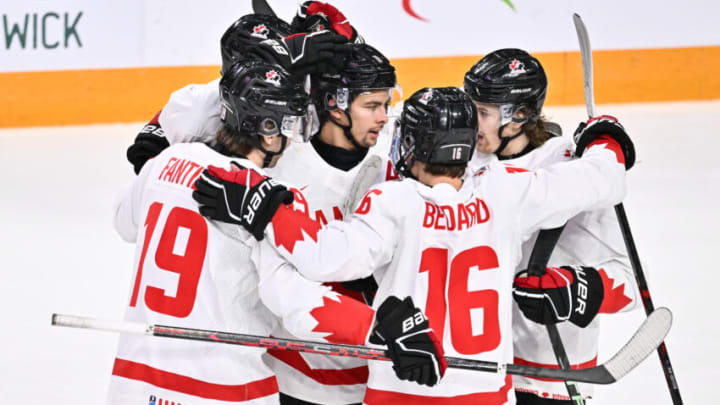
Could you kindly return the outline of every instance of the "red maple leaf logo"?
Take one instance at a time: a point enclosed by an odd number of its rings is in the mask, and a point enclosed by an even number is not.
[[[317,232],[321,229],[321,225],[315,221],[305,212],[296,210],[291,206],[281,204],[271,222],[273,227],[275,242],[277,247],[283,246],[289,253],[293,253],[296,242],[305,240],[304,234],[309,235],[311,239],[317,242]]]
[[[320,333],[329,333],[329,335],[324,337],[327,342],[338,344],[351,344],[355,345],[364,344],[368,332],[372,324],[374,316],[374,311],[366,305],[349,297],[342,295],[338,295],[334,298],[327,295],[323,297],[323,305],[315,308],[310,311],[311,316],[316,319],[318,323],[312,331]]]
[[[624,283],[614,288],[613,287],[615,280],[609,277],[604,269],[598,269],[603,283],[604,291],[604,296],[602,304],[599,310],[600,313],[614,313],[618,312],[632,302],[632,298],[625,296],[625,285]]]

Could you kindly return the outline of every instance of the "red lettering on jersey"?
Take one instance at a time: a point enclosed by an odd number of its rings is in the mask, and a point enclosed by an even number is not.
[[[618,312],[632,302],[632,298],[625,296],[625,284],[622,284],[617,287],[613,288],[614,283],[614,279],[610,278],[604,269],[599,269],[598,271],[601,277],[604,288],[604,296],[603,301],[599,310],[600,313],[614,313]]]
[[[185,186],[194,190],[194,183],[201,173],[204,167],[194,162],[184,159],[179,159],[175,157],[171,157],[167,164],[160,173],[158,180],[164,181]],[[193,173],[187,182],[185,181],[191,173]]]
[[[441,222],[446,225],[446,221],[442,218],[445,218],[444,214],[441,208],[439,206],[436,211],[437,215],[437,216],[434,229],[439,230],[444,230],[446,229],[444,225],[441,225]]]
[[[163,180],[164,175],[166,174],[168,170],[176,165],[177,159],[178,158],[173,157],[172,156],[166,165],[163,169],[158,177],[158,180]]]
[[[371,308],[356,300],[343,295],[338,295],[336,300],[327,296],[323,297],[323,305],[315,308],[309,312],[318,323],[312,331],[320,333],[330,333],[323,338],[330,343],[343,344],[364,344],[367,333],[372,325],[374,316],[374,312]]]
[[[197,168],[195,172],[185,185],[190,188],[195,189],[195,185],[194,187],[195,182],[200,175],[204,169],[204,167],[194,163],[193,167],[197,166]]]
[[[385,179],[386,181],[395,180],[399,179],[399,175],[396,172],[391,161],[388,161]]]
[[[356,214],[361,215],[367,214],[370,210],[371,206],[371,195],[378,195],[382,194],[382,191],[376,189],[372,189],[367,192],[361,203],[358,207],[355,212]]]
[[[170,181],[174,183],[179,183],[180,178],[188,166],[188,161],[184,159],[180,159]]]
[[[339,220],[339,221],[343,220],[343,216],[342,212],[339,207],[335,206],[333,206],[333,215],[335,220]]]
[[[455,217],[454,212],[452,207],[445,205],[447,206],[442,206],[440,207],[443,212],[443,215],[446,219],[446,226],[447,230],[451,231],[455,230]]]
[[[425,215],[423,221],[423,227],[427,228],[431,228],[433,225],[435,220],[436,210],[436,206],[428,202],[426,202],[426,206]]]
[[[294,209],[293,207],[281,204],[271,222],[273,227],[275,239],[275,243],[277,247],[283,246],[288,252],[293,253],[296,242],[305,240],[305,233],[313,240],[317,243],[317,234],[321,227],[319,223],[310,218],[308,214]]]
[[[476,198],[476,200],[465,204],[460,203],[455,207],[447,205],[439,207],[429,202],[425,202],[425,212],[422,225],[425,228],[433,228],[439,230],[446,230],[450,231],[467,229],[475,225],[489,221],[490,215],[489,211],[483,200]]]
[[[328,221],[322,210],[317,210],[315,213],[315,218],[316,222],[322,226],[328,225]],[[342,212],[339,207],[333,205],[333,217],[335,220],[342,221],[343,217]]]
[[[322,226],[326,225],[329,223],[328,222],[322,211],[323,210],[317,210],[315,213],[315,221]]]
[[[489,209],[485,203],[482,199],[477,199],[478,213],[477,223],[480,224],[488,221],[490,217]]]
[[[458,230],[468,229],[471,225],[471,220],[468,216],[468,214],[466,208],[464,204],[458,204]]]

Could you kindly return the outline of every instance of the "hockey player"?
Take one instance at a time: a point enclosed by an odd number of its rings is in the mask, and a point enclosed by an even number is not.
[[[222,65],[221,73],[225,72],[229,66],[242,59],[255,58],[280,64],[296,76],[316,71],[336,71],[346,50],[347,37],[326,30],[307,34],[305,30],[297,33],[285,22],[278,18],[262,14],[249,14],[240,18],[227,29],[220,41]],[[127,157],[137,175],[147,160],[155,156],[171,144],[191,141],[212,142],[221,126],[218,79],[203,85],[191,84],[173,93],[168,103],[139,133],[127,151]],[[297,27],[302,28],[302,24],[297,23]]]
[[[422,307],[448,355],[505,363],[511,361],[511,286],[523,238],[541,227],[556,227],[580,211],[617,203],[624,194],[625,157],[633,153],[633,145],[619,124],[603,128],[592,122],[577,134],[579,161],[560,164],[530,173],[509,173],[504,165],[492,162],[481,176],[468,176],[465,169],[477,142],[477,111],[468,96],[456,88],[425,89],[417,92],[406,101],[393,142],[393,159],[398,172],[408,177],[402,181],[382,183],[369,191],[353,215],[342,221],[333,221],[325,228],[307,226],[306,214],[282,203],[274,214],[271,210],[258,210],[256,202],[273,198],[277,191],[267,188],[263,190],[226,171],[217,170],[208,177],[223,182],[212,205],[230,207],[235,222],[256,233],[267,225],[265,242],[259,244],[261,267],[283,266],[286,259],[304,275],[313,280],[349,280],[375,274],[379,281],[377,317],[382,319],[389,300],[400,313],[405,305],[401,299],[408,296]],[[364,402],[371,405],[393,403],[494,404],[515,403],[509,376],[450,369],[441,381],[442,363],[433,361],[432,344],[410,339],[414,331],[427,329],[427,320],[405,318],[402,331],[379,328],[370,341],[380,342],[407,332],[400,340],[418,344],[418,362],[426,364],[415,373],[405,373],[400,361],[394,367],[373,361]],[[392,376],[422,382],[426,387],[395,380]],[[327,323],[352,321],[342,316]]]
[[[395,69],[383,54],[368,44],[354,44],[338,74],[313,74],[311,84],[312,99],[320,119],[319,132],[307,143],[293,143],[285,156],[276,167],[268,171],[271,176],[294,185],[300,190],[312,211],[312,217],[319,225],[343,218],[345,207],[352,198],[354,185],[368,180],[372,184],[392,177],[392,173],[379,165],[387,160],[391,135],[384,133],[384,140],[379,136],[389,119],[387,110],[392,90],[396,84]],[[268,360],[278,377],[283,403],[288,405],[312,403],[334,405],[361,403],[367,379],[367,361],[361,359],[341,358],[276,350],[270,350]],[[372,296],[376,287],[375,280],[370,278],[340,285],[332,284],[337,291],[363,299],[360,295],[353,295],[347,288],[364,291],[366,296]],[[292,337],[286,331],[280,330],[274,334],[281,337]],[[363,170],[370,166],[374,170]],[[359,199],[365,193],[362,189]]]
[[[209,222],[197,213],[198,206],[191,197],[195,181],[209,164],[228,167],[232,164],[252,168],[262,175],[261,166],[274,167],[291,137],[301,137],[306,129],[308,97],[302,82],[296,82],[284,68],[259,61],[245,61],[230,67],[221,80],[224,124],[217,136],[217,145],[212,148],[202,143],[186,143],[174,145],[146,163],[131,187],[121,195],[116,206],[115,228],[126,241],[137,242],[134,279],[126,320],[264,335],[274,331],[280,321],[296,335],[306,338],[352,344],[364,342],[374,322],[374,310],[359,302],[339,295],[319,283],[306,280],[293,270],[279,267],[267,272],[256,271],[250,260],[255,238],[237,227]],[[121,335],[113,369],[108,400],[110,404],[164,403],[219,404],[238,403],[279,404],[278,386],[274,373],[261,358],[263,350],[237,346]],[[331,335],[313,330],[317,322],[334,311],[339,311],[357,321],[346,328],[338,324]],[[378,318],[379,324],[386,328],[399,327],[394,319]],[[265,180],[262,184],[278,186],[274,181]]]
[[[396,85],[394,68],[382,54],[368,45],[357,44],[352,46],[337,75],[328,73],[313,75],[313,98],[321,118],[320,133],[313,140],[312,144],[292,143],[278,165],[270,170],[273,176],[303,189],[306,197],[313,208],[313,218],[321,224],[333,219],[341,219],[344,208],[353,195],[351,191],[363,177],[372,177],[371,184],[394,176],[390,167],[365,172],[363,168],[378,160],[376,155],[386,157],[389,149],[389,136],[385,136],[384,143],[376,154],[370,149],[378,140],[379,132],[388,121],[387,108],[392,88]],[[333,405],[340,405],[361,402],[367,379],[367,362],[360,359],[329,358],[322,356],[271,350],[273,357],[268,359],[278,375],[283,404],[315,403]],[[212,113],[218,102],[211,84],[204,86],[190,86],[175,92],[159,116],[160,122],[170,143],[185,142],[196,140],[212,142],[211,134],[220,124],[219,113]],[[246,16],[233,26],[232,32],[241,32],[235,36],[243,40],[229,41],[230,35],[226,34],[223,38],[225,60],[235,56],[230,50],[246,45],[244,32],[258,22],[253,18],[269,18],[264,16]],[[350,283],[351,288],[371,290],[377,286],[371,277],[364,281]],[[128,152],[148,150],[140,139],[157,137],[141,134]],[[266,26],[270,33],[284,29],[281,24],[272,25],[268,22]],[[141,167],[151,154],[141,155],[135,167]],[[292,22],[297,28],[304,27],[300,17]],[[356,138],[361,145],[358,149],[349,141]],[[277,330],[276,335],[289,336],[286,330]],[[308,4],[308,9],[314,11],[318,5]],[[350,26],[350,35],[357,36],[354,29]],[[373,163],[373,170],[381,168],[378,163]],[[335,283],[334,288],[349,294]],[[312,14],[308,11],[305,15],[310,22]]]
[[[610,207],[579,214],[568,221],[550,261],[551,268],[541,280],[521,272],[515,281],[517,303],[513,312],[514,363],[557,368],[557,362],[545,327],[539,323],[553,323],[566,319],[558,328],[572,368],[584,368],[596,365],[598,349],[599,325],[598,313],[612,313],[634,309],[636,301],[634,280],[615,214]],[[479,142],[471,166],[474,171],[481,170],[492,160],[498,159],[507,165],[509,170],[536,170],[555,163],[574,159],[574,146],[569,138],[563,137],[555,124],[546,121],[542,113],[548,82],[540,62],[526,52],[518,49],[502,49],[490,53],[475,64],[465,75],[464,88],[476,104],[479,116]],[[573,404],[562,381],[513,376],[519,404]],[[580,288],[589,288],[586,312],[569,311],[568,301],[574,300]],[[537,236],[533,237],[523,244],[523,259],[517,271],[525,269]],[[582,384],[579,391],[587,398],[592,395],[592,385]],[[534,298],[539,294],[548,294],[554,297],[553,302]],[[558,314],[551,309],[552,304],[563,306],[563,313]],[[628,167],[634,159],[627,159]]]

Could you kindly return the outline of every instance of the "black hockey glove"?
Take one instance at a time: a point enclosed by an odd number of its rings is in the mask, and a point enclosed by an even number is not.
[[[619,145],[623,155],[626,168],[627,171],[635,164],[635,150],[634,145],[624,128],[615,117],[607,115],[603,115],[591,118],[586,122],[580,123],[574,134],[574,140],[576,144],[576,156],[580,157],[591,143],[601,136],[606,135],[614,139]]]
[[[291,26],[295,32],[311,32],[331,29],[336,33],[346,37],[348,42],[355,43],[364,43],[364,39],[360,36],[352,25],[348,21],[342,12],[330,4],[317,1],[307,1],[299,7],[297,15],[293,19]]]
[[[559,268],[548,267],[544,276],[528,276],[527,270],[516,275],[513,285],[513,296],[523,314],[532,321],[543,324],[552,324],[567,320],[580,327],[585,327],[592,321],[599,311],[604,297],[604,288],[601,277],[598,271],[592,267],[564,266]]]
[[[333,74],[337,73],[342,69],[346,54],[350,51],[352,46],[348,43],[346,38],[331,31],[326,30],[310,33],[300,33],[289,36],[280,41],[272,39],[262,41],[254,52],[258,53],[263,59],[280,65],[287,69],[291,74],[298,76],[314,73],[328,73]]]
[[[262,240],[264,236],[264,230],[281,204],[289,204],[293,202],[294,197],[293,193],[270,177],[264,176],[251,169],[246,169],[234,163],[236,170],[228,171],[219,167],[211,166],[204,170],[194,185],[196,190],[192,195],[193,199],[200,204],[199,211],[201,215],[219,221],[240,225],[253,235],[257,240]]]
[[[133,166],[135,173],[138,174],[146,162],[157,155],[170,145],[158,121],[160,112],[149,123],[145,125],[135,138],[134,142],[127,150],[126,155],[128,160]]]
[[[389,357],[392,359],[394,371],[399,379],[413,381],[423,385],[432,386],[438,383],[444,374],[447,366],[442,345],[431,328],[427,319],[421,310],[414,305],[412,299],[408,297],[401,301],[396,296],[390,296],[381,304],[376,313],[377,324],[370,339],[371,343],[387,345]]]

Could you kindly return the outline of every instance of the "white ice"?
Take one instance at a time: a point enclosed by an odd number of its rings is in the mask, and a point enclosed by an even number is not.
[[[106,332],[50,327],[50,315],[55,312],[121,320],[129,295],[134,247],[121,241],[112,228],[112,202],[116,194],[133,180],[134,174],[125,159],[125,151],[142,124],[128,124],[0,130],[0,172],[5,173],[0,184],[0,249],[4,269],[0,273],[0,401],[4,404],[103,404],[116,348],[117,336]],[[667,306],[674,312],[674,325],[666,341],[685,403],[707,403],[717,396],[712,384],[718,381],[720,324],[717,320],[720,277],[714,261],[720,257],[720,215],[717,211],[720,194],[720,136],[718,129],[720,101],[599,106],[599,112],[617,114],[635,140],[640,161],[629,174],[630,192],[624,203],[656,306]],[[671,404],[657,355],[653,354],[647,361],[614,385],[598,387],[593,404]],[[641,308],[633,313],[603,318],[600,362],[617,350],[642,321],[644,314]],[[570,133],[585,114],[583,107],[547,108],[545,113]]]

